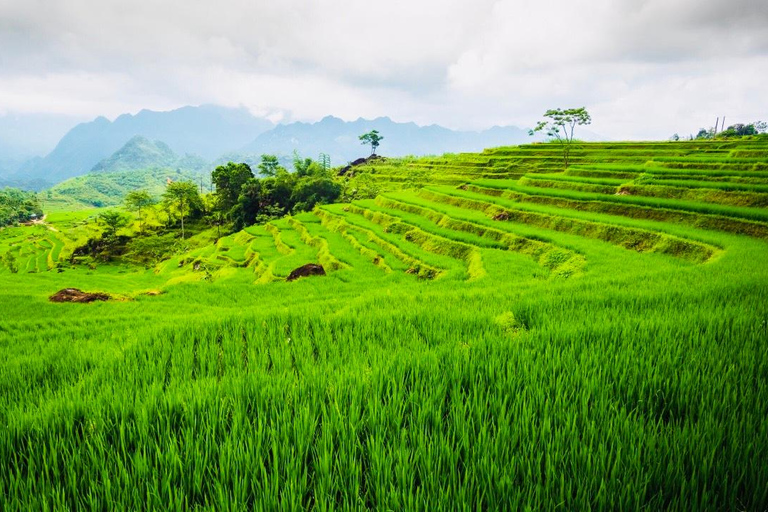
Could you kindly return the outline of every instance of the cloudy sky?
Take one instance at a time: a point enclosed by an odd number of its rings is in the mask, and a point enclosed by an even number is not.
[[[246,107],[275,121],[316,120],[330,113],[349,120],[387,115],[397,120],[476,130],[496,125],[532,126],[547,107],[587,106],[594,120],[592,130],[613,139],[666,138],[676,131],[684,135],[713,125],[717,115],[735,123],[768,118],[768,0],[390,0],[376,3],[357,0],[151,0],[0,0],[0,113],[62,113],[80,118],[111,117],[145,108],[160,110],[205,103]]]

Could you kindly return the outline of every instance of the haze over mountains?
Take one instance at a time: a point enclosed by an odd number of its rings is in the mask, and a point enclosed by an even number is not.
[[[495,127],[481,132],[455,131],[437,125],[419,126],[414,123],[396,123],[386,116],[371,120],[359,119],[350,123],[330,115],[315,123],[298,122],[279,126],[260,135],[242,149],[241,153],[248,155],[259,155],[266,153],[281,155],[291,155],[295,150],[304,155],[315,158],[321,152],[331,155],[333,165],[341,165],[367,154],[367,149],[360,146],[359,135],[374,129],[384,136],[379,152],[382,156],[424,155],[451,152],[477,151],[486,147],[515,144],[529,140],[527,132],[517,127]]]
[[[19,156],[24,154],[19,145],[20,137],[0,139],[0,175],[0,185],[10,185],[39,190],[73,177],[93,172],[106,172],[163,167],[197,171],[231,160],[255,163],[265,153],[288,158],[296,151],[303,156],[315,158],[322,152],[331,155],[332,165],[342,165],[349,161],[368,154],[369,149],[361,145],[358,136],[375,128],[385,137],[378,152],[385,156],[440,154],[447,152],[478,151],[487,147],[515,144],[531,141],[525,130],[513,126],[492,128],[481,132],[455,131],[437,125],[419,126],[414,123],[397,123],[386,117],[371,120],[359,119],[350,123],[330,115],[315,123],[297,122],[275,126],[271,121],[252,115],[247,109],[205,105],[197,107],[186,107],[166,112],[143,110],[134,115],[124,114],[111,121],[103,117],[79,124],[67,132],[49,153],[19,163]],[[30,138],[43,139],[30,131]]]

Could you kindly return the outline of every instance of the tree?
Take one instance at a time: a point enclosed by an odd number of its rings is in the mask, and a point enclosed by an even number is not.
[[[377,130],[373,130],[365,134],[359,136],[359,139],[363,145],[370,144],[371,146],[371,155],[376,155],[376,150],[380,144],[380,141],[384,139],[384,137],[379,135],[379,133]]]
[[[103,226],[104,226],[104,233],[107,238],[112,238],[116,235],[117,230],[127,225],[129,221],[128,217],[122,213],[116,210],[108,210],[98,215],[97,222]]]
[[[717,138],[734,138],[758,135],[766,131],[767,126],[765,122],[757,121],[749,124],[738,123],[730,126],[726,129],[717,134]]]
[[[156,203],[155,199],[145,190],[130,191],[126,196],[124,202],[126,206],[129,210],[136,210],[138,214],[140,222],[140,229],[143,233],[144,224],[144,220],[142,216],[142,209],[152,206]]]
[[[9,251],[3,254],[2,261],[7,267],[11,273],[18,273],[18,267],[16,261],[16,259],[12,253]]]
[[[330,172],[331,166],[331,160],[330,155],[324,153],[320,153],[318,159],[320,164],[326,172]]]
[[[262,192],[262,180],[252,178],[245,183],[241,190],[237,204],[233,210],[234,229],[239,230],[248,225],[254,224],[263,206],[264,198]]]
[[[193,204],[201,202],[196,183],[188,181],[180,181],[178,182],[170,182],[167,186],[166,190],[163,195],[164,201],[169,205],[175,205],[179,212],[181,219],[181,235],[183,240],[185,235],[184,228],[184,219],[190,208]]]
[[[551,109],[546,111],[544,115],[547,119],[539,122],[535,128],[529,131],[529,136],[537,132],[546,130],[546,133],[549,138],[558,142],[562,146],[563,152],[564,167],[568,169],[570,153],[574,139],[574,130],[576,126],[587,125],[591,123],[591,116],[584,107],[579,108],[563,109]]]
[[[237,202],[243,186],[247,181],[255,177],[249,165],[245,163],[236,163],[230,162],[223,166],[218,166],[212,173],[212,180],[216,188],[217,205],[223,214],[228,214],[232,208]]]
[[[315,176],[327,176],[326,168],[320,163],[315,161],[310,158],[301,158],[297,151],[294,151],[294,155],[293,162],[295,173],[299,178]]]
[[[307,211],[311,210],[318,204],[325,204],[332,203],[340,197],[341,193],[341,185],[326,177],[318,176],[303,179],[299,181],[293,190],[291,197],[291,201],[294,205],[294,209]]]
[[[272,177],[276,175],[279,169],[281,169],[277,156],[264,154],[261,157],[261,163],[258,165],[260,174],[264,176]]]

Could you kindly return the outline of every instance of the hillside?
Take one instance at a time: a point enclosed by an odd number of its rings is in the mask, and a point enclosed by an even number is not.
[[[109,157],[99,162],[92,168],[90,172],[113,172],[142,169],[150,167],[172,167],[179,158],[165,143],[158,141],[151,141],[141,136],[135,136]]]
[[[11,188],[0,188],[0,227],[19,222],[25,222],[43,215],[39,202],[34,194]]]
[[[201,158],[190,154],[182,158],[175,154],[168,145],[161,141],[151,141],[141,136],[136,136],[129,140],[124,146],[107,158],[101,161],[94,166],[91,172],[116,172],[154,168],[177,168],[187,170],[202,171],[208,168],[208,164]]]
[[[18,269],[0,268],[0,357],[3,361],[0,454],[8,469],[0,474],[0,505],[23,503],[31,508],[86,508],[95,482],[121,482],[104,488],[103,502],[120,509],[200,509],[441,510],[462,507],[483,510],[729,510],[762,510],[768,502],[768,330],[768,140],[742,139],[730,141],[587,143],[575,147],[566,170],[557,144],[529,144],[423,158],[392,158],[354,167],[338,179],[346,190],[380,189],[378,196],[323,206],[223,236],[203,226],[191,237],[176,240],[172,257],[148,268],[128,262],[71,264],[73,253],[100,229],[87,218],[95,212],[50,214],[49,224],[0,230],[0,255]],[[59,290],[72,287],[111,294],[115,300],[90,304],[56,304],[47,299]],[[287,280],[290,272],[307,263],[321,264],[328,275]],[[137,236],[129,225],[119,235]]]
[[[168,178],[174,181],[192,181],[198,184],[203,177],[207,187],[210,179],[209,173],[185,169],[152,168],[134,170],[91,173],[66,180],[39,194],[48,209],[87,208],[112,206],[121,205],[126,195],[130,192],[136,190],[145,190],[158,199],[165,190]]]

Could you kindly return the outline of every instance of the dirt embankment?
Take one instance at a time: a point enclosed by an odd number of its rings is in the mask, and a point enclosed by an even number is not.
[[[352,168],[358,166],[373,162],[379,160],[385,160],[385,158],[375,154],[368,157],[355,160],[339,170],[338,173],[339,176],[343,176],[347,174]]]

